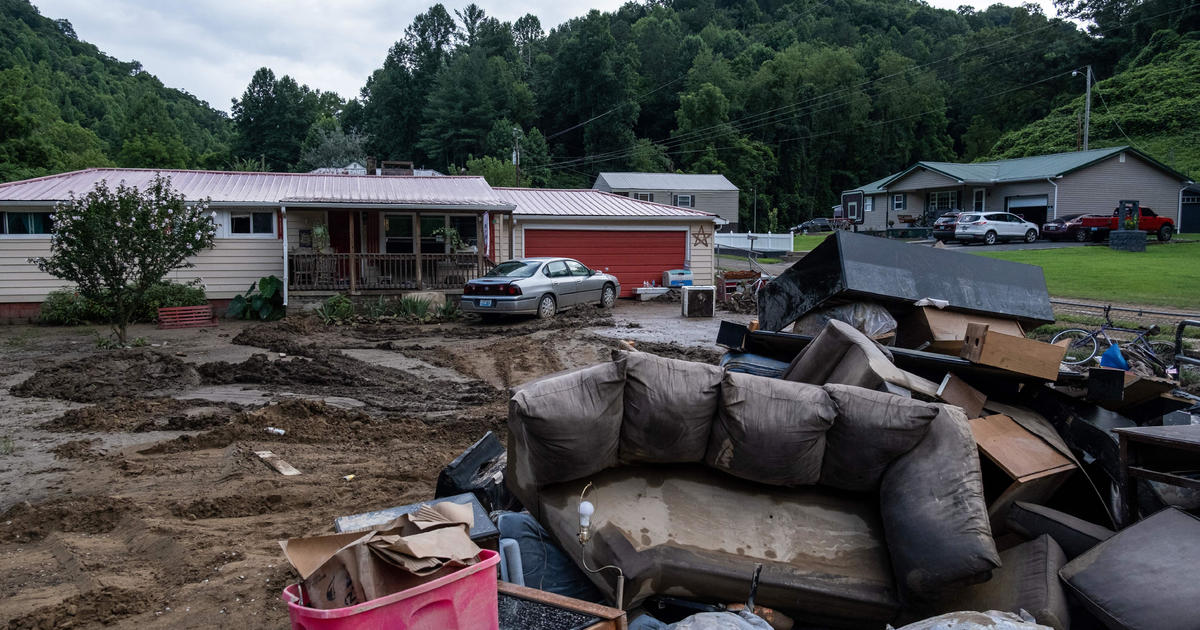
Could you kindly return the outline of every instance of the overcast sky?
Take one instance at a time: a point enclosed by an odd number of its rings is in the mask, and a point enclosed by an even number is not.
[[[232,98],[240,97],[257,67],[267,66],[278,76],[286,74],[313,88],[334,91],[344,98],[355,97],[372,71],[380,66],[391,44],[400,38],[414,16],[433,5],[430,0],[104,0],[32,0],[45,17],[70,20],[79,38],[98,46],[103,52],[122,60],[136,60],[168,86],[187,91],[228,113]],[[526,0],[522,2],[475,0],[487,14],[509,22],[529,12],[538,16],[545,30],[594,8],[606,11],[619,7],[626,0],[593,0],[583,3],[555,0]],[[951,9],[966,3],[981,9],[995,2],[975,0],[930,0],[931,5]],[[470,2],[464,0],[442,2],[452,12]],[[1051,0],[1038,0],[1048,15],[1055,15]],[[1021,4],[1012,0],[1003,4]]]

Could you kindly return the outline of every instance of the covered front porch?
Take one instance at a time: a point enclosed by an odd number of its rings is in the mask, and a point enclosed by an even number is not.
[[[512,215],[502,212],[478,212],[392,209],[288,208],[284,212],[287,288],[291,294],[374,293],[384,294],[420,290],[460,290],[467,281],[485,274],[494,264],[495,251],[490,246],[496,225]]]

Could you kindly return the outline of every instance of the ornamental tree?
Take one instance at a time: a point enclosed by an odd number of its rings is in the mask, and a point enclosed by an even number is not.
[[[209,199],[189,203],[172,189],[169,177],[157,175],[142,190],[121,183],[113,191],[103,179],[87,194],[57,204],[54,215],[50,257],[31,259],[40,270],[76,284],[79,295],[105,308],[120,345],[126,345],[126,329],[147,290],[162,281],[171,270],[193,266],[188,258],[212,246],[216,230],[215,213],[209,214]]]

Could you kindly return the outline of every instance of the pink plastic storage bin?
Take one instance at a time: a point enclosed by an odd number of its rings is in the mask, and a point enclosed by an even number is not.
[[[497,566],[499,559],[497,552],[483,549],[480,562],[419,586],[349,607],[321,610],[303,606],[297,584],[286,586],[281,597],[288,605],[292,630],[498,630]]]

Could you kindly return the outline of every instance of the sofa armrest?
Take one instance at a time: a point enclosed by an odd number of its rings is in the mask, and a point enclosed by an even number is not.
[[[898,584],[906,598],[929,599],[941,594],[946,588],[986,581],[1000,562],[989,524],[976,445],[965,416],[959,409],[939,404],[940,411],[930,423],[928,433],[913,449],[896,459],[883,476],[880,491],[881,512],[885,535]]]

